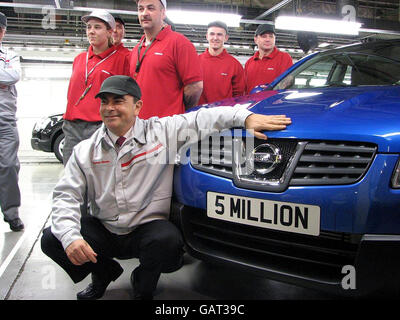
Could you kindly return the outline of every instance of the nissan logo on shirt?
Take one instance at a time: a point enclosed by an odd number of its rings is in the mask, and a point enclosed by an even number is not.
[[[248,159],[249,163],[254,169],[257,173],[262,174],[266,174],[273,171],[282,161],[282,155],[280,149],[276,146],[272,144],[267,143],[259,145],[255,148]]]

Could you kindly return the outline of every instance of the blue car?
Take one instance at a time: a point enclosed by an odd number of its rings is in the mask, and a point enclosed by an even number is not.
[[[247,272],[254,272],[270,279],[346,295],[360,295],[399,288],[400,258],[400,41],[392,40],[353,45],[313,54],[302,59],[272,83],[250,95],[202,106],[211,108],[218,105],[247,108],[256,113],[267,114],[284,114],[292,119],[292,124],[282,131],[266,132],[268,140],[253,139],[251,133],[235,128],[216,133],[193,146],[181,156],[181,163],[175,168],[174,185],[175,194],[170,218],[181,227],[189,254],[202,260],[239,268]]]

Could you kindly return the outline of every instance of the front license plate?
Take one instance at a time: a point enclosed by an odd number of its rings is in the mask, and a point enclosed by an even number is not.
[[[320,207],[312,205],[266,200],[259,199],[212,192],[207,192],[207,216],[211,218],[270,229],[318,236],[320,231]]]

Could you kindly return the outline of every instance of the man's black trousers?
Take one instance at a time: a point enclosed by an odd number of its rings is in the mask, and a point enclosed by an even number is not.
[[[138,258],[140,263],[135,272],[135,280],[137,293],[145,295],[152,294],[156,288],[160,274],[176,271],[181,267],[183,259],[183,241],[180,231],[170,222],[166,220],[156,220],[139,226],[133,231],[126,235],[117,235],[108,231],[97,218],[85,215],[81,220],[81,233],[84,239],[93,249],[97,254],[97,263],[88,262],[80,266],[73,265],[68,258],[60,242],[52,233],[50,227],[44,229],[41,241],[42,251],[64,269],[75,283],[79,282],[92,272],[103,279],[114,280],[115,276],[121,274],[122,268],[114,258],[121,259]]]

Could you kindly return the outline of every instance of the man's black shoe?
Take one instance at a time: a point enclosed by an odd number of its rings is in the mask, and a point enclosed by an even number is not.
[[[77,293],[77,300],[93,300],[100,299],[104,294],[108,286],[111,282],[112,281],[114,281],[121,275],[122,271],[122,269],[114,278],[105,280],[92,273],[92,283],[91,283],[82,291]]]
[[[141,294],[137,289],[136,280],[137,282],[137,275],[135,274],[137,269],[136,269],[132,271],[130,279],[133,291],[133,299],[136,300],[153,300],[153,295],[151,294]]]
[[[24,229],[24,225],[20,218],[16,218],[12,220],[8,220],[5,218],[4,217],[4,221],[8,223],[10,227],[11,230],[16,232],[20,231]]]

